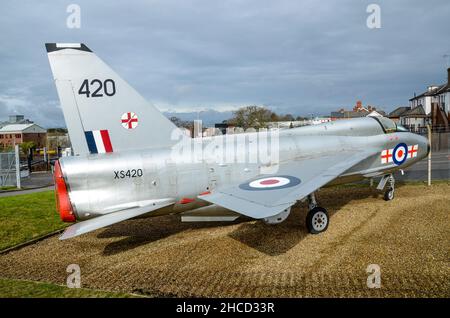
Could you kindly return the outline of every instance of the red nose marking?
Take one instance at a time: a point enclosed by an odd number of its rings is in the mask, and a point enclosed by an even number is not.
[[[270,185],[274,184],[279,183],[279,180],[273,179],[267,179],[269,180],[264,180],[259,183],[262,185]]]
[[[398,156],[401,157],[403,156],[403,151],[400,149],[398,152]]]

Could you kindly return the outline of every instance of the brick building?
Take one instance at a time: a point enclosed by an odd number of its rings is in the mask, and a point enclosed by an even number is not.
[[[43,128],[35,124],[11,124],[3,126],[0,130],[0,148],[7,148],[14,147],[14,145],[23,143],[24,142],[34,142],[37,148],[45,147],[46,143],[46,139],[47,131]]]
[[[362,117],[368,116],[370,114],[374,112],[382,116],[385,116],[385,113],[383,111],[379,110],[375,107],[368,105],[365,107],[363,106],[361,101],[357,101],[355,106],[354,106],[352,110],[347,110],[343,109],[343,108],[337,111],[333,112],[331,112],[331,116],[330,116],[332,121],[340,119],[344,119]]]

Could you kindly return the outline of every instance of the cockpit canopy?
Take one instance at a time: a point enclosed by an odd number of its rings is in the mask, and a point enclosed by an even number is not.
[[[378,121],[381,126],[382,126],[383,130],[385,133],[402,132],[408,132],[408,130],[404,127],[401,125],[396,123],[392,120],[388,118],[384,117],[370,117]]]

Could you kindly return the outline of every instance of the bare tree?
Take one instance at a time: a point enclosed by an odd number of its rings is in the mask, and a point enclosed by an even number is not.
[[[173,116],[168,119],[178,127],[186,128],[188,129],[192,129],[193,125],[193,123],[189,121],[184,121],[179,118],[175,116]]]
[[[234,117],[227,121],[229,124],[246,129],[250,128],[257,128],[255,129],[266,127],[267,122],[270,122],[276,115],[266,108],[254,105],[250,106],[239,108],[238,110],[233,112]]]

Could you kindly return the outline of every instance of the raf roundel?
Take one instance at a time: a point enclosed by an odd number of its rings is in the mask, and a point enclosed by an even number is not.
[[[274,190],[292,187],[297,185],[301,183],[301,180],[295,177],[291,176],[284,175],[282,176],[274,176],[256,179],[252,181],[244,183],[239,185],[239,188],[250,191]]]
[[[393,153],[393,160],[396,165],[400,165],[406,161],[408,153],[408,148],[406,144],[404,143],[400,143],[394,148]]]
[[[138,125],[138,116],[133,112],[126,112],[128,113],[124,113],[121,118],[121,123],[124,128],[128,130],[130,130],[135,129]]]

